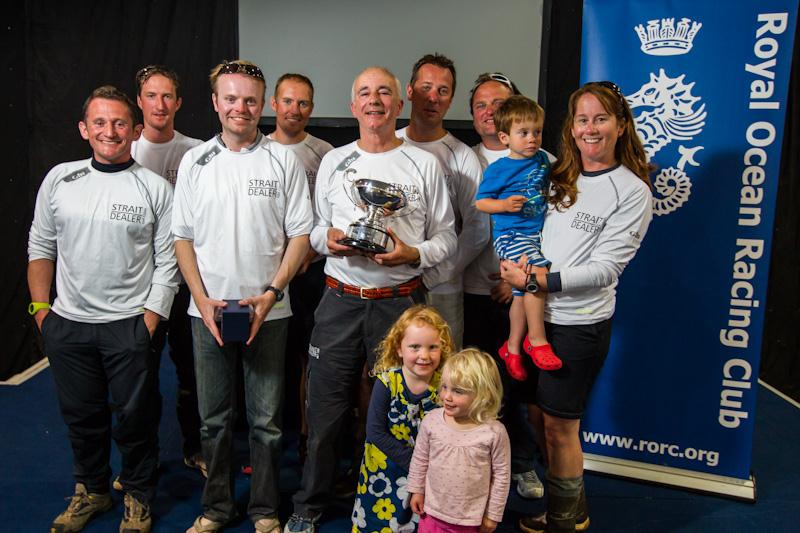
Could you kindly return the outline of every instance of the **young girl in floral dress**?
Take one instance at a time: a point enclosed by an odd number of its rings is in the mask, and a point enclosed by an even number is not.
[[[434,308],[423,305],[415,305],[404,312],[389,331],[379,347],[381,353],[373,371],[376,379],[367,415],[366,440],[352,516],[352,533],[389,531],[399,533],[415,531],[417,518],[411,511],[409,505],[410,496],[406,490],[407,476],[418,428],[425,413],[437,407],[437,389],[439,385],[439,367],[454,350],[448,325]]]

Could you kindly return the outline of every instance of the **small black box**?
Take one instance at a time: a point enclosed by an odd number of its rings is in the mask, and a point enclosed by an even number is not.
[[[249,337],[250,329],[250,322],[251,310],[250,306],[241,306],[237,300],[226,300],[227,306],[221,310],[221,336],[224,343],[233,342],[246,342]]]

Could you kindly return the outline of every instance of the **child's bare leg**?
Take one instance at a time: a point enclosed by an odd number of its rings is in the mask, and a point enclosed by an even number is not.
[[[543,320],[545,295],[541,293],[528,293],[524,295],[524,304],[529,331],[528,336],[523,344],[524,351],[529,354],[532,360],[537,367],[543,370],[559,370],[562,366],[562,362],[553,351],[546,337]]]
[[[521,354],[523,339],[527,329],[525,300],[525,296],[514,296],[509,312],[510,325],[509,329],[508,350],[513,354]]]
[[[546,344],[547,340],[544,325],[544,311],[546,296],[542,291],[535,293],[527,293],[523,296],[525,317],[528,334],[531,344],[535,346]]]

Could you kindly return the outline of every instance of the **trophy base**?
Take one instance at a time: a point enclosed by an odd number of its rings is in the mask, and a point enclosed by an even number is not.
[[[386,253],[387,249],[383,246],[369,241],[355,239],[347,237],[336,242],[343,245],[344,245],[359,249],[367,252],[379,254]]]
[[[345,237],[337,242],[341,244],[349,246],[371,253],[387,253],[387,245],[390,239],[388,233],[381,227],[375,225],[358,222],[349,226]]]

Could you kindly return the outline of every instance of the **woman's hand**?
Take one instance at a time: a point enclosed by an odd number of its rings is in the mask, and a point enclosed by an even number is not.
[[[513,287],[519,290],[525,290],[528,275],[527,268],[523,268],[516,262],[509,260],[502,260],[500,264],[500,277]]]

